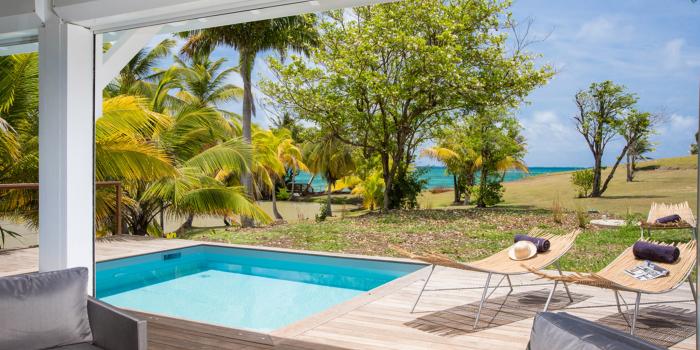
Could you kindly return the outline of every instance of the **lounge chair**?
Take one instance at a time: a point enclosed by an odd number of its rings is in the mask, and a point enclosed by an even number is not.
[[[693,211],[687,202],[675,204],[652,203],[646,221],[641,221],[640,225],[641,231],[641,238],[644,239],[644,235],[646,232],[650,238],[651,234],[651,230],[657,230],[682,229],[691,229],[694,239],[697,239],[697,235],[696,220],[694,216]],[[681,216],[681,221],[676,223],[661,224],[656,222],[659,218],[675,214]]]
[[[691,240],[690,242],[676,245],[680,251],[680,258],[673,264],[654,262],[669,271],[669,275],[651,280],[642,281],[628,275],[624,270],[633,268],[643,262],[635,258],[631,247],[628,248],[607,266],[597,273],[584,274],[578,273],[567,275],[553,275],[531,270],[535,274],[554,281],[555,285],[559,282],[585,285],[614,290],[618,310],[631,328],[630,334],[634,335],[641,297],[641,294],[660,294],[669,292],[677,288],[687,280],[690,286],[693,298],[697,304],[697,297],[695,289],[690,277],[696,261],[696,240]],[[621,309],[620,300],[622,298],[621,291],[636,293],[636,298],[633,316],[631,324]],[[623,299],[624,304],[627,309],[629,304]],[[547,304],[553,295],[550,294]]]
[[[553,265],[563,277],[558,261],[573,245],[577,236],[581,231],[577,230],[565,235],[546,234],[542,229],[534,229],[529,232],[529,236],[544,238],[550,240],[550,249],[529,259],[516,261],[509,258],[507,248],[484,259],[468,263],[461,263],[443,255],[435,254],[430,254],[419,256],[396,247],[395,250],[411,258],[431,263],[431,270],[423,285],[421,290],[411,310],[413,313],[422,296],[436,266],[442,266],[465,270],[484,272],[488,274],[475,320],[474,326],[476,330],[484,303],[506,278],[510,288],[508,295],[514,290],[509,276],[531,273],[531,269],[540,270]],[[495,274],[504,276],[487,296],[490,285],[491,276]],[[573,303],[573,299],[566,284],[564,284],[569,299]],[[556,281],[552,293],[556,288]]]

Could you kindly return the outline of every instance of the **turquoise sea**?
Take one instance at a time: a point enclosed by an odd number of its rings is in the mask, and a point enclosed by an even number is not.
[[[439,188],[453,188],[453,177],[447,173],[445,167],[434,166],[432,167],[422,167],[427,169],[427,171],[422,177],[428,180],[427,189]],[[551,173],[570,171],[581,169],[576,167],[529,167],[530,173],[528,174],[518,170],[508,171],[505,177],[505,181],[514,181],[529,176],[534,176]],[[321,191],[326,188],[326,184],[324,180],[318,176],[313,179],[312,186],[315,191]],[[296,182],[305,184],[309,181],[310,175],[302,172],[296,177]]]

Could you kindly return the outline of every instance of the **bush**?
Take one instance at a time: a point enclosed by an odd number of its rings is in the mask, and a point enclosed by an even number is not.
[[[328,216],[329,216],[331,212],[330,203],[326,203],[321,205],[320,211],[315,217],[316,222],[321,222],[325,221]]]
[[[560,202],[558,195],[553,201],[552,206],[552,213],[553,221],[558,224],[561,224],[563,221],[563,215],[564,217],[563,209]]]
[[[280,200],[284,201],[289,200],[291,196],[290,192],[285,188],[287,187],[282,187],[277,191],[277,195],[276,196],[278,200]]]
[[[504,190],[500,182],[493,180],[489,180],[486,185],[484,189],[484,193],[481,193],[482,187],[479,185],[472,186],[471,195],[475,202],[479,203],[479,201],[483,202],[485,206],[493,206],[501,202]]]
[[[391,192],[389,194],[389,208],[394,209],[413,209],[418,208],[418,197],[427,184],[427,179],[420,178],[429,170],[426,168],[419,168],[406,172],[399,172],[395,177]]]
[[[579,198],[588,197],[593,186],[594,174],[593,169],[582,169],[584,170],[579,170],[572,173],[571,182],[577,188]]]
[[[588,214],[587,211],[580,207],[579,206],[576,210],[576,216],[578,227],[581,228],[585,229],[587,226],[589,222]]]

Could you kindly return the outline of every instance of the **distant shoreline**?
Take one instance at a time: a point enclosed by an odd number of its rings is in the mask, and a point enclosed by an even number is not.
[[[426,172],[420,177],[429,181],[424,189],[428,191],[438,189],[451,189],[454,187],[453,176],[446,173],[446,167],[440,166],[418,166],[417,169],[421,169]],[[512,170],[507,172],[504,178],[504,182],[511,182],[534,176],[573,171],[583,169],[582,167],[530,167],[529,175],[518,170]],[[326,189],[326,183],[321,177],[315,177],[312,186],[314,190],[321,191]],[[303,173],[296,176],[295,183],[309,183],[310,175]]]

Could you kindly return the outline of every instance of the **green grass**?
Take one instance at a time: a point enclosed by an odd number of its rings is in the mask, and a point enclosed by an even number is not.
[[[551,209],[554,199],[558,198],[562,206],[570,210],[595,210],[623,217],[630,213],[640,213],[646,215],[652,202],[662,202],[671,203],[688,201],[694,209],[697,186],[697,158],[693,156],[661,159],[641,163],[634,182],[629,183],[625,181],[625,171],[624,164],[619,167],[608,189],[601,198],[576,198],[576,193],[570,181],[570,172],[534,176],[522,180],[504,183],[504,202],[500,206]],[[453,192],[447,192],[438,194],[424,193],[421,199],[421,206],[435,208],[452,206]]]
[[[398,256],[389,245],[397,245],[414,252],[437,252],[449,255],[461,261],[471,261],[483,258],[512,244],[513,235],[537,226],[554,233],[566,233],[577,227],[574,213],[565,213],[562,225],[554,223],[551,213],[545,210],[505,208],[484,209],[465,209],[396,211],[385,214],[371,214],[356,218],[337,219],[320,223],[303,223],[242,230],[204,230],[192,232],[185,238],[201,240],[210,240],[230,243],[267,246],[319,251],[338,252],[380,256]],[[605,230],[589,229],[580,235],[572,251],[561,259],[562,268],[571,271],[598,271],[639,238],[639,229],[635,227]],[[654,238],[669,242],[684,241],[690,237],[690,233],[682,230],[654,232]]]
[[[382,256],[397,256],[390,246],[398,245],[412,252],[436,252],[449,255],[461,261],[471,261],[483,258],[512,244],[513,235],[537,227],[556,233],[569,232],[577,227],[576,210],[596,210],[636,221],[645,216],[651,202],[674,202],[689,201],[694,208],[695,202],[697,161],[695,157],[681,157],[642,162],[635,182],[625,183],[625,170],[622,166],[602,199],[577,199],[570,183],[570,173],[543,175],[505,184],[505,203],[490,209],[477,209],[469,207],[449,207],[452,203],[452,192],[434,194],[427,192],[422,195],[420,203],[423,210],[397,211],[381,214],[358,210],[345,212],[323,223],[315,223],[307,219],[299,223],[241,230],[200,230],[190,232],[185,238],[242,244]],[[602,229],[589,228],[580,235],[573,249],[561,259],[562,268],[572,271],[596,271],[605,266],[639,238],[639,228],[625,227],[618,229]],[[688,241],[690,232],[682,230],[654,232],[654,238],[668,242]],[[550,210],[556,197],[564,209],[562,223],[556,223]],[[352,197],[344,195],[333,196],[334,203],[352,204]],[[305,205],[310,205],[325,201],[325,196],[311,199]]]

